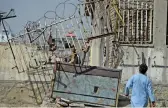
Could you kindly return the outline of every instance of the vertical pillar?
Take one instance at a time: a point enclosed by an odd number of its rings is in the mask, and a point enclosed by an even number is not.
[[[158,66],[159,65],[166,66],[167,64],[167,59],[168,61],[167,54],[166,38],[167,18],[167,0],[154,0],[154,10],[153,17],[154,15],[153,22],[153,36],[154,48],[153,53],[156,58],[154,60]],[[166,83],[167,81],[167,72],[166,74],[167,69],[165,68],[161,68],[156,70],[155,77],[159,77],[159,79],[157,79],[163,83]],[[151,75],[154,76],[154,74]]]
[[[90,65],[93,66],[101,66],[101,39],[94,39],[96,40],[92,40],[91,50],[90,59]]]
[[[155,48],[164,48],[162,47],[166,45],[166,34],[167,18],[167,0],[154,0],[154,11],[153,15],[154,13],[153,17],[154,15],[153,24],[153,32],[154,30],[153,34],[154,44]]]
[[[100,38],[92,40],[91,48],[90,59],[90,65],[93,66],[101,66],[101,39]],[[96,18],[92,21],[93,23],[93,28],[91,28],[95,30],[95,33],[94,31],[93,36],[99,35],[100,33],[99,24],[100,26],[100,20]],[[98,12],[97,10],[95,13],[95,15],[97,11]]]
[[[102,39],[98,38],[99,39],[92,40],[91,50],[90,57],[90,65],[93,66],[101,66],[102,62],[103,62],[102,59],[103,55],[102,57],[102,52],[103,50],[101,46],[102,46],[101,41],[102,43]],[[94,12],[94,20],[93,18],[92,23],[94,28],[91,29],[94,29],[95,33],[94,31],[93,36],[98,35],[102,34],[101,33],[102,21],[104,20],[101,20],[100,16],[101,14],[99,13],[104,11],[101,11],[100,2],[96,2],[98,3],[95,3],[95,8],[96,8]]]

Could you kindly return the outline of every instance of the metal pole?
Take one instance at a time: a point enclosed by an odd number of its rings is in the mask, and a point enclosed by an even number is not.
[[[20,35],[14,38],[17,38],[21,36],[23,36],[29,33],[32,33],[38,30],[45,30],[47,28],[53,26],[51,25],[56,25],[60,23],[64,22],[73,18],[74,18],[74,16],[69,18],[68,18],[64,20],[61,20],[58,22],[47,25],[44,27],[33,30]],[[13,38],[12,37],[12,39],[13,39]],[[9,40],[9,39],[8,38],[8,40]],[[10,38],[10,40],[11,40],[11,39]]]
[[[7,37],[8,43],[10,47],[12,53],[15,63],[16,66],[15,66],[17,69],[19,73],[19,70],[17,66],[16,60],[14,59],[16,59],[12,48],[11,43],[10,43],[8,34],[5,26],[3,20],[1,20],[3,27],[5,31],[5,33]]]

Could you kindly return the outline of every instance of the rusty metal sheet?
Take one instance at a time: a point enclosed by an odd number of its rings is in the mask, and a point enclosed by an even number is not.
[[[82,74],[87,75],[99,76],[106,77],[117,78],[121,78],[121,71],[123,70],[115,69],[111,69],[105,68],[94,66],[83,66],[70,64],[64,63],[59,63],[61,62],[57,63],[57,70],[67,72],[73,73],[77,73],[78,75]]]
[[[87,67],[88,70],[86,72],[80,71],[79,70],[87,70],[83,67],[86,67],[86,66],[82,66],[82,67],[76,65],[77,70],[78,70],[79,74],[75,75],[74,66],[69,64],[65,64],[59,63],[56,65],[58,66],[57,69],[58,70],[55,75],[55,81],[53,91],[53,95],[51,95],[55,98],[58,97],[61,97],[72,101],[99,105],[112,106],[116,106],[116,104],[118,99],[117,94],[118,96],[118,87],[121,75],[122,70],[110,69],[106,69],[98,67],[92,66],[88,66]],[[62,69],[61,67],[62,65]]]

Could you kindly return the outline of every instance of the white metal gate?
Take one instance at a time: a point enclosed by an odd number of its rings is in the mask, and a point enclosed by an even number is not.
[[[152,44],[153,38],[152,40],[153,34],[153,11],[154,5],[153,7],[154,1],[152,0],[119,0],[119,6],[120,12],[123,17],[124,23],[125,21],[125,26],[123,27],[119,27],[120,30],[118,31],[122,31],[118,34],[120,35],[120,39],[121,43],[126,44]]]

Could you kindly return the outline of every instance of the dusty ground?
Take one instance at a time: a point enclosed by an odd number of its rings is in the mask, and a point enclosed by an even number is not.
[[[42,91],[41,92],[41,96],[44,98],[42,100],[39,96],[38,99],[36,99],[32,91],[31,87],[29,83],[18,83],[12,82],[4,83],[0,82],[0,107],[41,107],[45,106],[56,107],[56,106],[58,107],[59,106],[53,103],[50,103],[48,99],[45,95],[44,92],[42,87],[41,87],[38,89],[36,89],[35,88],[36,94],[38,90]],[[154,87],[155,93],[157,101],[157,105],[158,107],[163,106],[168,106],[168,99],[167,101],[168,93],[168,87],[161,85],[157,85],[155,86]],[[125,100],[120,98],[120,105],[118,106],[124,106],[123,103],[128,103],[128,101],[126,102]],[[124,85],[121,85],[120,93],[123,94],[123,89]],[[36,103],[38,102],[39,104]],[[43,97],[45,96],[45,98]]]
[[[26,85],[28,84],[24,84],[16,83],[18,84],[12,83],[1,83],[0,86],[0,107],[20,107],[18,106],[24,107],[31,106],[29,107],[33,106],[37,106],[33,98],[33,92],[32,94],[31,90],[29,86]]]
[[[168,85],[153,85],[155,97],[156,99],[156,106],[159,107],[166,107],[167,106],[168,108],[168,98],[167,100],[168,94]],[[125,85],[123,84],[122,83],[120,90],[120,94],[123,94],[124,92],[123,93]]]

